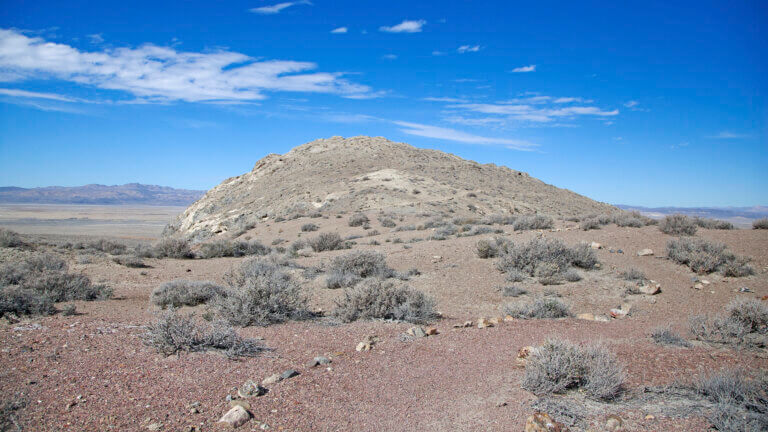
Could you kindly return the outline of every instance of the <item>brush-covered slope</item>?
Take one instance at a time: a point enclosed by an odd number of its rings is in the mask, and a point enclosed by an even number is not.
[[[554,216],[567,216],[616,211],[614,207],[544,183],[525,173],[490,164],[481,164],[439,151],[423,149],[377,137],[360,136],[349,138],[336,137],[317,140],[297,147],[284,155],[270,154],[256,163],[252,171],[226,180],[189,207],[168,230],[199,240],[212,235],[235,231],[263,220],[316,213],[335,213],[386,209],[390,211],[420,213],[451,213],[455,215],[473,215],[542,213]]]

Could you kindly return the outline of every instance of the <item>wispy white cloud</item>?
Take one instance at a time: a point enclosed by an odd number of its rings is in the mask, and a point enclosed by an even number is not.
[[[100,44],[104,42],[104,40],[101,34],[89,34],[91,35],[87,35],[87,36],[93,44]]]
[[[483,124],[516,125],[528,123],[552,123],[559,120],[569,120],[584,116],[602,118],[609,118],[619,114],[618,109],[606,110],[595,106],[589,105],[592,101],[577,97],[555,97],[543,95],[531,95],[493,103],[451,103],[446,107],[457,112],[446,119],[451,122],[465,124]]]
[[[339,27],[334,29],[329,33],[338,34],[343,34],[348,32],[348,28],[346,27]]]
[[[251,12],[259,14],[277,14],[285,9],[293,6],[302,4],[307,5],[313,4],[309,1],[295,1],[293,2],[286,2],[278,3],[273,5],[254,8],[249,9]]]
[[[529,151],[533,150],[538,146],[536,144],[522,140],[503,138],[486,137],[467,133],[453,129],[402,121],[394,121],[393,123],[401,127],[401,132],[412,135],[469,144],[490,145],[500,145],[510,149]]]
[[[435,50],[430,53],[434,56],[443,56],[447,53],[441,51]]]
[[[421,32],[423,27],[428,22],[425,20],[405,20],[399,24],[392,26],[382,26],[378,29],[383,32],[396,33],[412,33]]]
[[[386,54],[382,56],[383,59],[390,60],[394,60],[398,58],[398,56],[394,54]]]
[[[477,45],[463,45],[457,48],[457,52],[461,54],[471,52],[478,52],[481,48],[481,46]]]
[[[736,133],[728,131],[722,131],[715,135],[709,137],[709,138],[716,139],[740,139],[749,138],[750,136],[751,135],[740,133]]]
[[[422,100],[427,101],[436,102],[457,103],[464,103],[468,101],[466,99],[447,97],[424,97],[426,98],[422,98]]]
[[[625,103],[624,104],[625,107],[630,108],[637,107],[635,106],[639,105],[639,102],[634,100],[630,100]]]
[[[536,65],[529,65],[527,66],[519,67],[512,69],[513,74],[514,73],[518,73],[533,72],[536,70]]]
[[[342,73],[310,72],[317,68],[316,63],[285,60],[258,60],[243,54],[229,51],[197,52],[181,52],[171,48],[147,44],[136,48],[107,49],[102,51],[84,52],[65,44],[49,42],[39,37],[29,37],[16,31],[0,29],[0,73],[0,77],[9,77],[17,81],[25,79],[58,79],[103,89],[127,92],[144,101],[234,101],[265,99],[264,92],[313,92],[365,97],[372,90],[368,87],[345,80]]]
[[[57,94],[51,93],[44,93],[27,91],[23,90],[15,89],[0,88],[0,95],[25,98],[38,99],[42,99],[59,101],[64,102],[77,102],[81,100]]]

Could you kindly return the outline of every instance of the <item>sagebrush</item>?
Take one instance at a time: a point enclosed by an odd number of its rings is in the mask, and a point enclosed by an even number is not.
[[[336,302],[336,307],[333,313],[335,317],[345,322],[369,319],[382,319],[404,321],[414,323],[425,323],[430,322],[439,317],[435,311],[435,302],[432,298],[421,292],[404,285],[399,285],[391,281],[376,279],[367,279],[353,287],[345,290],[342,298]]]

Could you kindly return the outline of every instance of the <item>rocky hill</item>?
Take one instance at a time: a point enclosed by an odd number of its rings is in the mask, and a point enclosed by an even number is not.
[[[116,205],[116,204],[185,206],[192,203],[203,195],[203,191],[179,189],[161,186],[132,183],[128,184],[110,186],[96,184],[74,187],[53,186],[36,188],[0,187],[0,203],[70,204],[85,204]]]
[[[384,209],[390,211],[412,213],[450,213],[458,216],[541,213],[562,217],[616,211],[614,207],[544,183],[522,172],[491,164],[481,164],[439,151],[423,149],[377,137],[360,136],[349,138],[335,137],[317,140],[297,147],[284,155],[270,154],[256,163],[252,171],[226,180],[211,190],[187,209],[169,229],[169,233],[176,232],[188,237],[200,239],[237,230],[264,220],[316,213],[338,213]]]

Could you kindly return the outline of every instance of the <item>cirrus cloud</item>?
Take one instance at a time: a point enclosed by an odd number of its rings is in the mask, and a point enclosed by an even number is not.
[[[533,151],[538,145],[527,141],[514,139],[487,137],[471,134],[453,129],[402,121],[394,121],[393,123],[401,127],[401,132],[411,135],[457,142],[469,144],[490,145],[500,145],[510,149],[526,151]]]
[[[316,63],[287,60],[258,60],[244,54],[222,50],[211,52],[182,52],[171,48],[148,44],[133,48],[108,49],[101,51],[86,52],[65,44],[49,42],[39,37],[29,37],[19,31],[0,29],[0,76],[15,81],[56,79],[96,88],[126,92],[143,101],[172,101],[176,100],[192,102],[221,101],[240,101],[265,99],[265,92],[305,92],[339,94],[345,96],[365,95],[371,92],[370,87],[345,80],[342,73],[311,72],[317,68]]]

